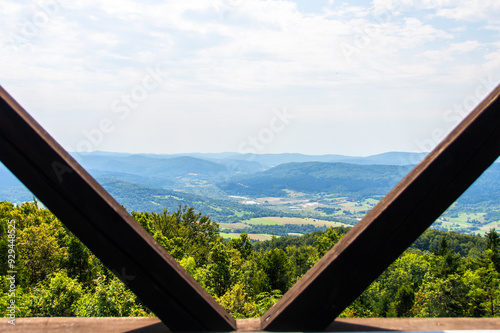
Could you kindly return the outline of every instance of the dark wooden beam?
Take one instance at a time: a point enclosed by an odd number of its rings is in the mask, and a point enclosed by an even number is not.
[[[497,87],[461,124],[418,165],[331,250],[294,286],[285,294],[283,298],[262,317],[262,329],[270,331],[319,331],[324,329],[350,304],[462,194],[500,155],[500,87]]]
[[[112,271],[173,331],[231,331],[236,329],[236,322],[118,203],[60,146],[50,137],[34,119],[0,87],[0,160]]]

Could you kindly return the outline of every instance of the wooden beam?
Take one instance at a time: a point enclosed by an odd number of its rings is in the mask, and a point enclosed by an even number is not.
[[[60,146],[28,114],[28,113],[0,86],[0,160],[112,271],[173,331],[231,331],[236,329],[236,322],[118,203]]]
[[[461,195],[500,155],[500,87],[497,87],[460,125],[419,164],[330,251],[262,317],[262,329],[269,331],[319,331],[324,329],[350,304]]]
[[[166,326],[157,318],[139,318],[135,317],[105,318],[53,318],[17,318],[15,328],[7,324],[0,325],[0,332],[59,333],[63,332],[80,333],[120,333],[124,332],[135,333],[170,333]],[[500,326],[500,318],[343,318],[335,321],[325,332],[336,332],[401,331],[418,332],[429,331],[440,332],[452,330],[465,330],[481,332],[487,330],[496,330],[497,333]],[[252,323],[253,319],[238,320],[238,332],[254,332]]]

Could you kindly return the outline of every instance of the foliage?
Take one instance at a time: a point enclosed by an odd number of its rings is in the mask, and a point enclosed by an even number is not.
[[[273,237],[272,241],[252,243],[245,232],[235,239],[226,242],[220,237],[218,224],[192,208],[179,206],[175,212],[132,212],[133,217],[211,294],[236,318],[258,317],[263,314],[326,253],[348,232],[348,228],[331,228],[297,237]],[[439,317],[468,317],[500,317],[499,235],[493,228],[483,237],[431,230],[426,232],[364,291],[340,316],[344,317]],[[7,272],[8,234],[7,224],[12,220],[16,226],[16,282],[15,291],[17,316],[148,316],[153,315],[123,283],[104,267],[100,261],[46,209],[39,208],[37,203],[26,203],[20,206],[0,201],[0,263],[3,272]],[[8,274],[0,277],[0,311],[6,312],[12,290]]]

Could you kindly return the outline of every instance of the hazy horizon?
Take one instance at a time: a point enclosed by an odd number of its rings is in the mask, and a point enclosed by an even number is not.
[[[83,151],[79,152],[75,151],[68,151],[68,153],[73,154],[113,154],[146,155],[186,155],[184,154],[193,155],[197,154],[216,155],[229,154],[246,155],[235,151],[205,152],[195,152],[197,151],[190,152],[168,153],[158,153],[138,152],[116,151],[112,151],[96,150],[91,152]],[[294,152],[270,153],[264,153],[260,152],[255,154],[260,155],[275,155],[294,154],[310,156],[319,156],[334,155],[350,157],[368,157],[393,153],[398,154],[427,154],[430,152],[418,152],[396,151],[387,151],[385,152],[367,155],[340,154],[333,153],[317,154]]]

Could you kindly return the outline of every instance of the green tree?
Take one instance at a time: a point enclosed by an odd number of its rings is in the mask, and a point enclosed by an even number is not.
[[[227,290],[225,294],[220,297],[216,297],[216,300],[235,318],[247,318],[256,316],[256,306],[250,295],[246,291],[245,286],[241,283],[237,283]]]
[[[459,274],[452,274],[445,278],[437,278],[429,274],[426,278],[417,296],[412,312],[417,317],[465,317],[469,311],[468,306],[468,297],[469,290]]]
[[[415,298],[415,293],[413,289],[408,285],[402,285],[398,290],[396,294],[394,302],[391,305],[392,309],[391,309],[396,317],[412,317],[411,309],[412,310]]]
[[[307,246],[288,246],[286,249],[286,253],[289,259],[292,281],[295,282],[301,277],[317,262],[318,252],[315,247],[309,245]]]
[[[498,251],[500,248],[500,237],[498,233],[496,231],[494,227],[487,232],[485,236],[487,240],[487,249],[490,249],[494,251]]]
[[[485,262],[481,261],[481,266],[473,270],[469,269],[464,274],[463,279],[469,290],[468,296],[471,306],[469,310],[468,316],[479,317],[479,316],[494,317],[500,316],[500,274],[496,269],[493,262],[490,260]],[[491,252],[492,250],[488,248],[487,252]]]
[[[418,252],[405,252],[379,276],[375,282],[370,285],[364,293],[364,302],[372,312],[376,313],[381,316],[393,317],[402,315],[407,316],[411,315],[407,311],[403,311],[403,308],[411,307],[410,305],[411,297],[407,297],[408,289],[414,291],[419,289],[423,282],[426,275],[430,269],[429,257]]]
[[[57,237],[48,224],[41,224],[37,225],[31,225],[17,232],[18,238],[19,261],[23,262],[27,272],[27,277],[29,282],[34,285],[46,279],[49,274],[56,271],[61,264],[65,254],[65,249],[60,247]]]
[[[134,294],[116,277],[107,277],[99,273],[97,278],[94,281],[94,285],[91,291],[82,295],[82,297],[71,307],[77,316],[86,317],[118,317],[141,316],[146,316],[151,315],[150,311],[146,309]]]
[[[336,231],[332,228],[328,228],[325,233],[317,237],[314,243],[315,243],[318,253],[319,258],[321,258],[339,241],[339,237]]]
[[[248,233],[242,233],[238,238],[232,239],[229,242],[228,246],[233,248],[237,250],[240,254],[243,260],[247,260],[250,256],[252,252],[252,242],[248,235]]]
[[[231,269],[230,271],[231,264],[230,257],[231,257],[230,253],[221,240],[217,240],[213,245],[208,258],[206,285],[211,293],[219,297],[225,294],[231,285]]]
[[[68,277],[64,271],[52,273],[47,282],[37,284],[39,285],[33,290],[32,297],[33,301],[32,310],[32,314],[35,316],[48,317],[67,317],[76,315],[76,305],[82,295],[83,292],[81,284],[75,279]]]
[[[287,256],[284,250],[277,248],[275,248],[268,251],[263,255],[261,263],[263,271],[267,275],[269,284],[270,291],[275,290],[279,290],[283,294],[287,291],[289,287],[290,279],[289,264]]]
[[[500,273],[500,236],[496,231],[494,228],[489,230],[489,231],[485,236],[487,240],[487,249],[491,251],[487,253],[487,255],[493,263],[498,273],[499,271]]]
[[[61,265],[67,272],[69,277],[75,278],[86,286],[89,286],[96,277],[99,270],[99,264],[97,259],[83,243],[71,233],[68,233],[67,237],[67,254]]]

